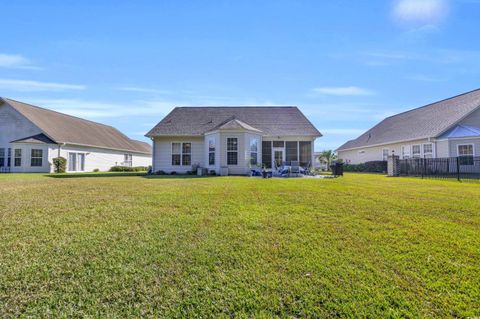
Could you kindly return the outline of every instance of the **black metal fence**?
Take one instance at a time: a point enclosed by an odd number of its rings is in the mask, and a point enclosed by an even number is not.
[[[425,178],[455,178],[459,180],[462,179],[480,179],[480,157],[466,156],[460,156],[462,157],[439,158],[416,158],[399,160],[399,172],[400,176],[415,176]]]

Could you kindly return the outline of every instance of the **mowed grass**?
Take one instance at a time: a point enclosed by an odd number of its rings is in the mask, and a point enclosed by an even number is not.
[[[170,317],[237,317],[241,318],[304,317],[382,318],[393,317],[480,317],[480,184],[352,174],[334,180],[308,179],[264,179],[241,177],[191,178],[147,178],[139,176],[102,176],[87,178],[54,178],[41,175],[0,175],[0,317]]]

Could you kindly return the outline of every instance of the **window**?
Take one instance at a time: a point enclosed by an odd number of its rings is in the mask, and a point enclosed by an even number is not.
[[[412,157],[415,158],[420,158],[421,156],[421,146],[419,145],[412,145]]]
[[[271,168],[272,162],[272,142],[270,141],[262,141],[262,165],[267,168]]]
[[[284,147],[284,141],[273,141],[273,147]]]
[[[84,171],[85,169],[85,154],[83,153],[69,153],[68,156],[68,171],[74,172],[77,171]]]
[[[132,167],[132,154],[124,154],[124,161],[123,165],[128,167]]]
[[[209,165],[215,165],[215,138],[214,140],[213,138],[209,140],[208,145],[208,161]]]
[[[433,156],[433,145],[431,144],[423,144],[423,153],[425,158],[432,158]]]
[[[191,143],[183,143],[182,146],[182,164],[183,166],[187,166],[191,165]]]
[[[181,164],[181,143],[172,143],[172,166],[180,166]]]
[[[10,167],[11,167],[11,148],[8,148],[7,151],[7,165],[5,166]]]
[[[299,143],[299,147],[300,159],[299,157],[300,166],[305,167],[309,166],[310,163],[311,165],[312,155],[312,143],[307,141],[300,141]]]
[[[21,164],[22,160],[22,150],[20,149],[15,149],[14,152],[14,165],[15,167],[19,167],[23,164]]]
[[[401,148],[402,154],[402,158],[405,159],[409,159],[410,157],[410,146],[402,146]]]
[[[382,152],[382,157],[383,161],[387,161],[388,159],[389,153],[389,149],[383,149]]]
[[[288,141],[290,142],[286,142],[286,152],[285,157],[286,155],[286,161],[290,163],[292,161],[298,161],[298,145],[297,141],[292,142]]]
[[[238,139],[236,138],[227,138],[227,165],[237,165],[238,163]]]
[[[32,149],[31,152],[31,166],[34,167],[39,167],[43,166],[43,150],[41,149]]]
[[[0,167],[4,167],[5,165],[5,148],[0,148]]]
[[[179,165],[186,166],[191,165],[191,143],[187,142],[183,143],[172,143],[172,165],[175,166],[181,166]]]
[[[250,164],[254,166],[257,165],[258,159],[258,141],[256,138],[252,138],[250,141]]]
[[[474,157],[473,159],[474,153],[473,148],[473,144],[468,144],[464,145],[458,145],[458,154],[460,162],[460,165],[473,165],[474,163]]]

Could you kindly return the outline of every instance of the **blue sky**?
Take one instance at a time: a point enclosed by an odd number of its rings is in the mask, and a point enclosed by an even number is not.
[[[284,1],[135,1],[1,1],[2,19],[0,54],[0,95],[39,105],[115,126],[133,138],[142,139],[144,134],[176,105],[298,105],[324,135],[316,144],[316,150],[335,148],[364,131],[386,116],[480,87],[480,43],[478,35],[480,28],[480,0]]]

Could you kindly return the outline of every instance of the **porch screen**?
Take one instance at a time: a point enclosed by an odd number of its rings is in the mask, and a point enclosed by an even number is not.
[[[311,161],[312,155],[311,142],[299,142],[300,148],[300,166],[305,167],[308,165],[312,165]]]
[[[285,157],[286,155],[286,160],[289,164],[292,161],[298,161],[298,157],[297,150],[298,152],[297,145],[297,141],[293,141],[295,142],[286,142],[286,152]]]
[[[271,168],[272,160],[272,142],[270,141],[262,141],[262,165],[266,167],[267,168]]]

